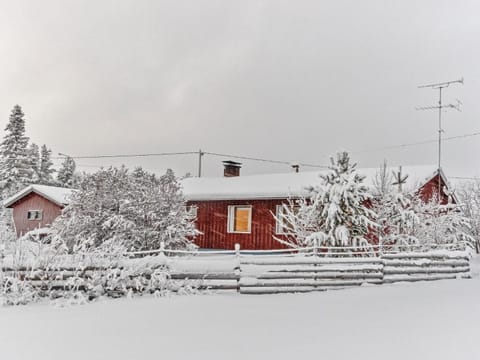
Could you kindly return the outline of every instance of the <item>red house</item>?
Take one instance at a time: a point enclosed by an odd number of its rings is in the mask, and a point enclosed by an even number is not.
[[[298,197],[306,194],[305,188],[314,185],[318,182],[319,171],[313,172],[299,172],[275,174],[240,176],[240,168],[241,164],[229,161],[225,162],[224,177],[214,178],[187,178],[182,181],[183,191],[189,206],[193,206],[196,210],[197,216],[197,227],[201,234],[193,241],[202,248],[233,249],[235,243],[239,243],[242,249],[268,249],[285,248],[274,237],[282,238],[282,225],[278,224],[273,214],[277,214],[281,209],[281,204],[285,203],[289,197]],[[406,191],[417,193],[424,201],[428,200],[441,189],[441,201],[447,203],[448,197],[444,190],[448,183],[444,173],[433,166],[413,166],[402,168],[402,173],[409,175],[402,187]],[[358,169],[359,173],[366,176],[365,181],[368,187],[372,185],[379,168]],[[398,171],[398,168],[391,168],[387,171]]]
[[[40,235],[44,235],[49,225],[60,215],[62,210],[68,203],[68,199],[74,190],[66,188],[41,185],[30,185],[4,201],[4,207],[13,209],[13,217],[16,233],[18,237],[23,236],[34,229]]]

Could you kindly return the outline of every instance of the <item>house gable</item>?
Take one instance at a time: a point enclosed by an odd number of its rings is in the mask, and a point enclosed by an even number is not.
[[[13,210],[13,218],[17,235],[17,236],[21,236],[32,230],[47,227],[52,224],[55,219],[61,214],[63,207],[34,192],[30,192],[29,194],[23,197],[10,206]],[[28,215],[29,211],[41,211],[41,219],[29,219]]]

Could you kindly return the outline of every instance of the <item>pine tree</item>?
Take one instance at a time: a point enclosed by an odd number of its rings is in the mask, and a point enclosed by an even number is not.
[[[5,128],[6,134],[0,146],[0,179],[1,185],[4,195],[11,194],[32,181],[32,171],[28,156],[27,150],[29,139],[25,134],[25,126],[24,113],[19,105],[15,105],[9,118],[9,122]]]
[[[32,171],[32,177],[30,181],[32,183],[40,183],[40,158],[39,147],[35,143],[31,143],[27,151],[29,164]]]
[[[40,160],[39,169],[39,183],[47,185],[50,185],[54,183],[53,174],[55,171],[53,168],[53,163],[51,160],[51,150],[46,147],[48,146],[44,145],[41,148]]]
[[[67,156],[62,163],[60,168],[57,173],[57,182],[59,186],[66,187],[76,187],[76,178],[75,176],[76,164],[73,158]]]
[[[281,221],[287,222],[287,226],[294,230],[292,236],[287,241],[276,239],[295,247],[311,246],[314,242],[320,245],[329,246],[343,246],[364,247],[368,246],[367,235],[370,229],[375,229],[379,225],[375,222],[376,214],[368,206],[371,196],[363,182],[365,177],[359,175],[356,171],[356,164],[351,164],[348,153],[344,152],[338,154],[336,159],[331,159],[330,171],[325,174],[320,174],[319,184],[308,189],[310,193],[304,199],[292,200],[284,206],[286,216]],[[295,211],[294,206],[299,206]]]

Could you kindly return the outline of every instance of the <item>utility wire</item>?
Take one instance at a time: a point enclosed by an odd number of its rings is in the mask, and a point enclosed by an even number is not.
[[[151,153],[133,154],[129,154],[107,155],[100,155],[78,156],[70,156],[70,158],[75,159],[87,159],[110,158],[124,158],[145,157],[160,156],[164,156],[183,155],[198,154],[198,152],[192,152],[177,152],[155,153]],[[64,159],[68,156],[59,156],[57,157],[52,157],[52,159]]]
[[[480,177],[468,177],[452,176],[448,176],[449,179],[453,179],[468,180],[478,180],[476,181],[480,180]]]
[[[438,139],[434,140],[428,140],[416,142],[397,145],[388,146],[376,148],[367,149],[358,151],[353,151],[352,154],[356,154],[361,153],[378,151],[383,150],[387,150],[391,149],[402,148],[421,145],[433,143],[437,143]],[[466,138],[480,135],[480,131],[476,132],[448,137],[443,138],[443,141],[453,140],[462,138]]]
[[[259,158],[244,156],[228,154],[215,153],[209,152],[204,152],[204,154],[206,154],[214,156],[225,157],[237,159],[250,160],[255,161],[272,163],[281,164],[291,165],[293,162],[277,160],[273,160],[269,159]],[[312,164],[299,163],[298,165],[306,167],[326,168],[328,167],[324,165]]]
[[[152,153],[126,154],[104,155],[71,156],[72,159],[96,159],[119,158],[153,157],[158,156],[190,155],[196,155],[200,153],[196,151],[189,151],[187,152],[174,152]],[[229,158],[280,164],[287,165],[291,165],[292,161],[288,161],[260,158],[247,156],[227,154],[211,152],[202,152],[202,154],[221,157],[229,157]],[[428,144],[437,142],[437,140],[426,140],[422,141],[402,144],[368,149],[350,152],[353,154],[372,152],[392,149],[403,148]],[[445,141],[471,137],[480,135],[480,131],[469,133],[455,136],[447,137],[443,139]],[[297,164],[304,167],[324,168],[328,167],[325,165],[302,163]],[[50,158],[53,160],[59,160],[64,159],[68,156],[58,156]]]

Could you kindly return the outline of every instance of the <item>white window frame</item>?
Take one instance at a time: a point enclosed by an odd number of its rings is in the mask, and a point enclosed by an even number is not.
[[[43,218],[43,210],[28,210],[27,213],[27,220],[32,221],[41,221]],[[35,215],[33,218],[31,217],[30,216],[31,213],[34,213]]]
[[[229,233],[244,234],[250,234],[251,232],[252,218],[252,206],[250,205],[228,205],[227,229],[228,234]],[[235,218],[235,209],[237,208],[244,208],[249,209],[248,227],[248,231],[234,231]]]

